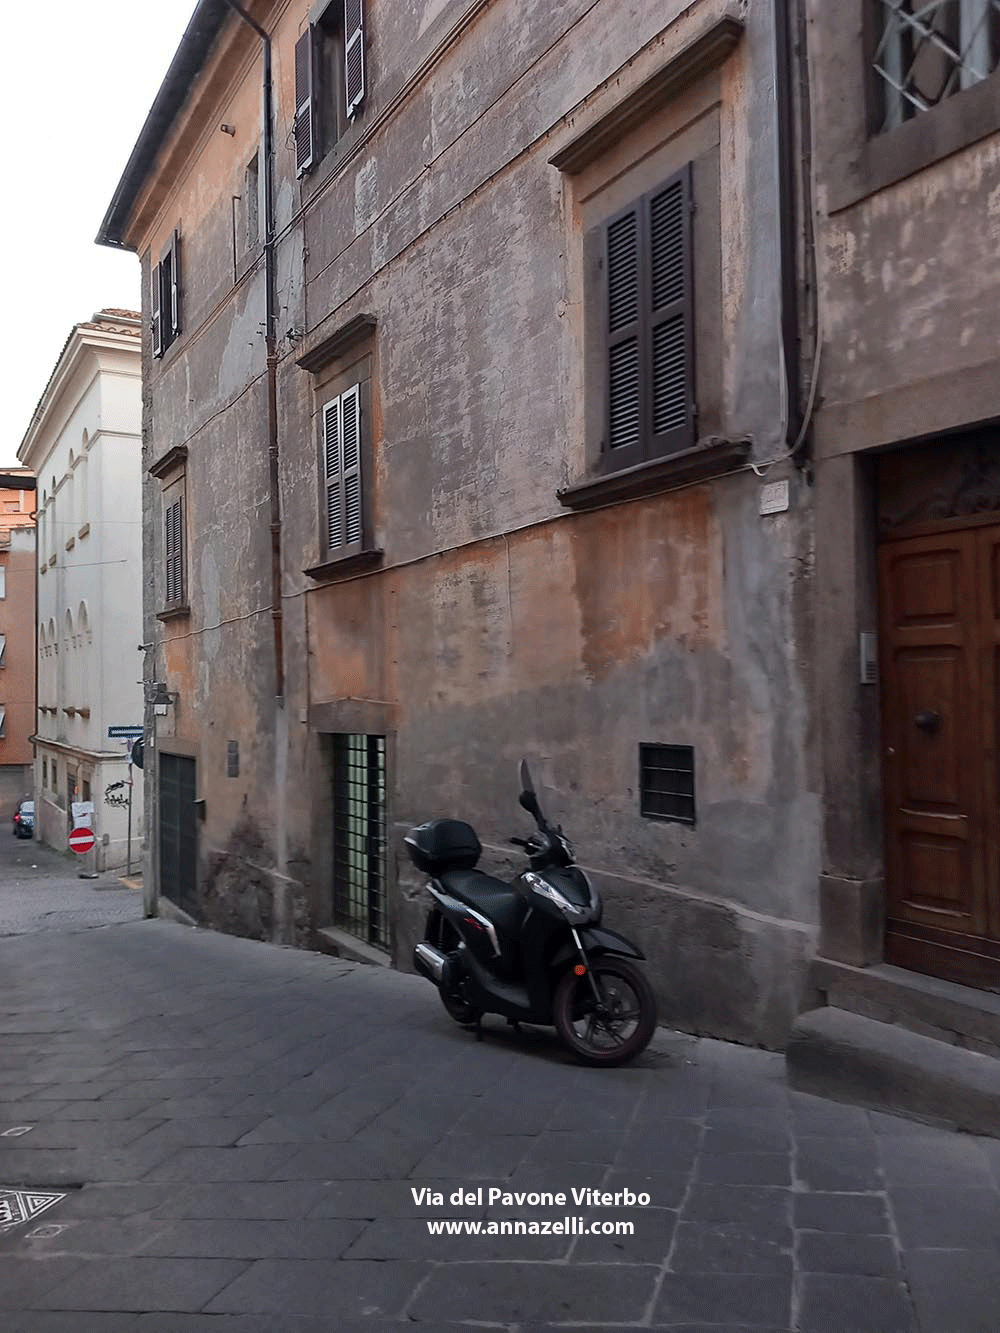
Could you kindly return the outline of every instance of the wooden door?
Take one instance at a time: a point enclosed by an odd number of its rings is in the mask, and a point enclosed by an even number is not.
[[[987,989],[1000,989],[1000,858],[998,851],[996,746],[997,662],[1000,651],[1000,525],[944,531],[885,544],[879,557],[887,894],[886,961]]]

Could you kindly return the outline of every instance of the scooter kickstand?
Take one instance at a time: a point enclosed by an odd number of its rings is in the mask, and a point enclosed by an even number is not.
[[[513,1028],[516,1032],[520,1033],[521,1029],[519,1021],[514,1019],[508,1018],[506,1023]]]

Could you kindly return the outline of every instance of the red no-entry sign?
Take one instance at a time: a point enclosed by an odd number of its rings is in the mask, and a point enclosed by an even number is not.
[[[80,827],[72,830],[69,836],[69,846],[74,852],[82,854],[92,849],[95,843],[95,839],[92,829]]]

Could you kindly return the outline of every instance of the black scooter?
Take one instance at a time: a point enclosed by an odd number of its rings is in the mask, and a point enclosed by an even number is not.
[[[484,1012],[501,1015],[513,1024],[554,1025],[561,1040],[584,1063],[603,1066],[621,1065],[637,1056],[649,1043],[657,1023],[656,1001],[650,983],[633,961],[645,956],[623,936],[600,927],[603,903],[585,872],[574,864],[573,849],[559,826],[553,828],[542,813],[527,764],[521,760],[519,804],[535,818],[537,829],[529,839],[509,839],[527,852],[531,866],[510,885],[475,869],[483,848],[472,826],[459,820],[436,820],[411,830],[404,840],[411,861],[431,878],[427,888],[435,901],[427,920],[425,938],[414,948],[414,967],[437,986],[447,1012],[458,1024],[478,1028]]]

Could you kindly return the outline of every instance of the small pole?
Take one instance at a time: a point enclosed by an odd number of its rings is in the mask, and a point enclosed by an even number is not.
[[[132,830],[132,764],[130,759],[128,766],[128,805],[127,860],[126,875],[128,878],[131,874],[131,852]]]
[[[91,852],[91,869],[89,872],[82,870],[79,873],[78,877],[86,879],[95,879],[99,877],[96,868],[96,856],[97,844],[95,835],[95,840]]]

